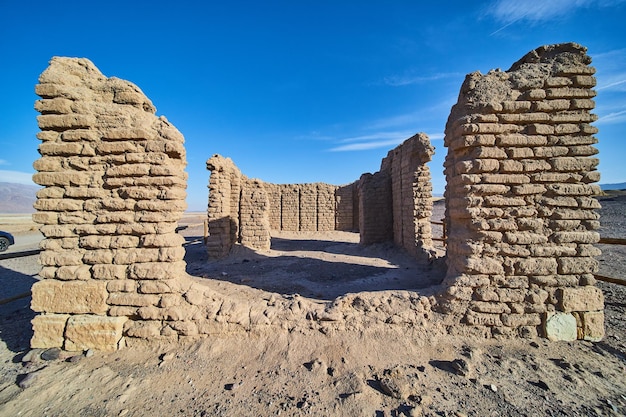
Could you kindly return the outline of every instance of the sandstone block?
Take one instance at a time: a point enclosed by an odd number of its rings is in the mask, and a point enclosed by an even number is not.
[[[471,311],[465,315],[465,320],[469,325],[480,326],[502,326],[503,324],[499,314],[480,313]]]
[[[598,232],[593,231],[581,232],[572,232],[568,231],[566,232],[555,232],[552,238],[555,242],[560,244],[567,243],[592,244],[597,243],[600,237]]]
[[[198,329],[196,324],[190,321],[176,321],[172,322],[167,323],[180,334],[184,336],[191,336],[199,334]]]
[[[598,261],[590,257],[561,257],[557,260],[559,265],[558,272],[560,274],[595,274],[598,270]]]
[[[539,314],[502,314],[501,317],[502,322],[505,326],[510,327],[534,326],[538,326],[542,324],[541,315]]]
[[[165,309],[154,306],[147,306],[138,308],[137,313],[141,319],[146,320],[163,320],[167,317]]]
[[[595,169],[599,163],[599,159],[586,157],[587,158],[567,157],[557,157],[549,160],[551,166],[554,171],[565,172],[572,172],[591,171]]]
[[[133,264],[130,268],[130,278],[135,279],[166,279],[173,278],[182,274],[184,275],[186,263],[182,261],[178,262],[159,262],[137,263]]]
[[[106,249],[100,250],[89,250],[85,252],[82,259],[85,264],[89,264],[93,265],[98,264],[107,265],[113,263],[113,251]],[[102,278],[105,279],[111,279],[109,278]]]
[[[31,322],[33,326],[33,336],[30,344],[32,349],[40,348],[44,349],[56,347],[61,348],[63,345],[65,328],[70,315],[64,314],[45,314],[35,316]]]
[[[86,265],[76,265],[74,266],[62,266],[58,268],[55,277],[60,280],[87,280],[92,278],[91,274],[91,270],[90,266]]]
[[[139,288],[138,292],[144,294],[162,294],[171,293],[172,289],[167,282],[163,281],[151,280],[145,281],[139,281]]]
[[[45,266],[75,266],[82,265],[82,253],[79,251],[62,250],[52,251],[47,250],[40,253],[39,258],[40,263]]]
[[[465,259],[465,264],[468,272],[481,274],[504,275],[504,270],[503,265],[501,260],[493,258],[472,258]]]
[[[553,258],[529,258],[525,259],[518,259],[514,264],[515,275],[533,275],[544,276],[556,274],[558,265],[557,260]]]
[[[98,130],[84,129],[76,129],[72,130],[66,130],[61,134],[61,138],[65,141],[71,141],[69,142],[78,141],[83,141],[94,142],[100,139],[101,135]]]
[[[88,315],[80,315],[76,316],[71,316],[68,320],[65,335],[66,338],[64,348],[70,351],[81,351],[89,349],[95,349],[101,351],[112,351],[117,350],[119,341],[122,337],[124,323],[128,320],[127,317],[112,317]]]
[[[562,288],[557,291],[556,295],[560,310],[567,313],[572,312],[602,311],[604,308],[604,299],[602,291],[599,288],[591,286],[586,286],[584,287]]]
[[[151,139],[155,136],[155,132],[153,133],[141,128],[125,127],[115,128],[109,129],[103,132],[102,139],[112,141],[125,140],[147,140]]]
[[[115,292],[129,292],[133,293],[137,291],[138,286],[136,281],[132,280],[118,279],[120,280],[113,280],[107,282],[107,290],[112,293]]]
[[[126,332],[126,336],[147,339],[151,339],[158,338],[160,335],[162,326],[161,321],[134,321],[127,327]]]
[[[470,304],[470,309],[475,312],[484,313],[498,314],[503,313],[510,313],[511,311],[509,307],[506,303],[494,302],[489,302],[475,301]]]
[[[88,128],[96,124],[96,118],[92,115],[69,114],[65,115],[46,114],[37,116],[38,126],[43,130],[56,130],[79,129],[83,129]]]
[[[107,303],[111,305],[128,306],[140,307],[149,306],[156,306],[160,301],[161,297],[160,295],[150,294],[121,293],[120,293],[112,293],[108,295]]]
[[[32,288],[32,298],[31,307],[34,311],[41,312],[50,313],[91,314],[104,315],[108,308],[106,302],[108,294],[105,282],[95,281],[69,281],[65,282],[61,281],[47,279],[35,283]]]
[[[604,321],[604,311],[598,311],[596,312],[585,312],[581,313],[582,319],[582,324],[583,336],[584,340],[587,340],[595,342],[599,341],[603,338],[605,334]]]
[[[169,234],[159,234],[145,235],[141,237],[140,242],[141,247],[181,247],[185,240],[183,236],[177,233],[171,233]]]
[[[32,214],[32,218],[33,222],[40,224],[47,225],[54,225],[58,224],[59,214],[54,212],[38,212]]]

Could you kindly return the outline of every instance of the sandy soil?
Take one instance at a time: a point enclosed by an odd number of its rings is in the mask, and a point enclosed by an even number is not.
[[[110,353],[88,352],[29,351],[28,344],[31,335],[29,297],[0,305],[0,416],[268,416],[272,415],[353,416],[533,416],[540,415],[561,416],[626,415],[626,286],[598,283],[606,298],[606,336],[602,342],[548,342],[544,340],[475,340],[443,334],[437,326],[417,327],[388,326],[324,334],[316,330],[271,329],[249,333],[235,332],[175,345],[155,344]],[[188,272],[234,294],[277,293],[287,297],[308,297],[322,302],[350,292],[361,291],[383,292],[400,288],[427,294],[442,277],[444,268],[440,260],[423,266],[388,245],[358,247],[358,235],[347,233],[316,235],[281,233],[275,237],[272,249],[264,253],[238,251],[226,260],[208,263],[201,242],[187,245]],[[1,279],[11,285],[2,285],[2,299],[31,285],[37,278],[36,256],[0,261]],[[626,237],[626,196],[614,195],[603,198],[602,236]],[[623,278],[626,262],[623,247],[602,245],[601,274]],[[190,242],[202,236],[202,215],[188,215],[182,223],[190,226],[182,232]]]

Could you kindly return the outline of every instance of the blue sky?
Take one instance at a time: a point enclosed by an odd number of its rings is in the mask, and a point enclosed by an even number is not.
[[[517,0],[425,2],[407,1],[166,1],[0,1],[0,78],[4,81],[0,112],[0,181],[29,183],[38,154],[34,85],[52,56],[88,57],[107,77],[115,76],[136,83],[157,107],[157,115],[164,115],[185,135],[188,158],[188,202],[190,210],[206,210],[208,176],[204,162],[215,153],[232,158],[246,176],[276,183],[324,182],[341,185],[354,181],[364,172],[375,172],[388,151],[418,131],[428,133],[437,152],[430,165],[435,193],[442,194],[446,183],[442,171],[446,150],[443,145],[443,131],[451,106],[455,103],[465,74],[499,68],[505,70],[529,51],[544,44],[575,42],[588,46],[598,77],[596,108],[602,183],[625,182],[626,79],[626,0]]]

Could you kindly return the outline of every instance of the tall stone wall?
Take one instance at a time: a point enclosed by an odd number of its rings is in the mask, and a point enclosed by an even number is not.
[[[207,169],[211,171],[209,183],[209,193],[208,214],[209,234],[207,241],[207,251],[210,259],[216,259],[226,257],[236,243],[255,249],[270,249],[270,198],[272,190],[266,190],[265,184],[258,180],[248,179],[234,164],[230,158],[225,158],[219,155],[214,155],[207,162]]]
[[[445,166],[446,180],[446,216],[448,235],[448,270],[446,282],[449,288],[442,304],[446,313],[451,313],[481,333],[533,336],[539,333],[555,339],[600,339],[603,333],[603,295],[593,284],[598,264],[594,257],[600,252],[592,245],[598,241],[598,202],[592,197],[599,192],[596,150],[596,128],[590,125],[597,117],[589,112],[594,108],[594,72],[584,47],[570,43],[539,48],[529,53],[505,72],[497,70],[484,75],[478,72],[467,75],[446,127],[445,144],[448,148]]]
[[[394,149],[390,151],[381,164],[381,170],[390,172],[393,214],[393,237],[396,245],[402,247],[415,256],[425,254],[422,248],[429,248],[433,247],[431,224],[431,217],[433,208],[431,175],[427,163],[431,160],[434,150],[426,134],[417,134],[410,138]]]
[[[278,185],[265,183],[267,187],[275,190],[273,195],[281,204],[272,205],[270,217],[276,220],[272,224],[273,230],[296,231],[324,231],[335,230],[336,212],[335,193],[337,186],[321,183],[297,184],[284,184]]]
[[[393,223],[392,179],[388,171],[381,171],[374,174],[367,173],[362,175],[358,182],[359,224],[360,244],[366,245],[390,241],[394,241]]]
[[[156,117],[153,105],[134,84],[115,78],[107,78],[87,59],[53,58],[48,67],[41,75],[35,92],[42,98],[34,106],[42,114],[38,117],[41,158],[33,163],[36,170],[33,180],[44,187],[37,195],[33,220],[42,225],[41,280],[32,286],[32,309],[39,314],[33,320],[32,348],[61,347],[71,351],[92,348],[115,350],[124,333],[133,328],[130,317],[136,316],[139,307],[157,306],[172,277],[185,275],[183,238],[174,231],[185,209],[186,183],[184,137],[163,117]]]
[[[336,218],[335,229],[343,231],[359,231],[359,209],[357,182],[355,182],[348,185],[338,187],[335,192],[336,208]]]
[[[433,207],[431,177],[427,163],[431,160],[434,150],[425,134],[416,134],[388,153],[381,163],[381,170],[374,174],[364,174],[358,182],[359,202],[359,217],[360,243],[365,244],[387,241],[392,241],[399,247],[403,248],[416,257],[429,257],[429,250],[432,246],[431,216]]]

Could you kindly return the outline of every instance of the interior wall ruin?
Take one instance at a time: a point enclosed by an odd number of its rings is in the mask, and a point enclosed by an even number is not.
[[[211,259],[225,257],[236,243],[252,249],[262,250],[270,248],[270,230],[289,231],[306,231],[359,230],[361,245],[390,241],[417,257],[429,258],[428,249],[432,247],[430,220],[432,212],[432,191],[430,171],[426,163],[430,161],[434,150],[425,134],[416,134],[389,152],[382,162],[380,171],[374,174],[365,174],[356,182],[342,187],[321,183],[299,184],[271,184],[254,179],[254,188],[258,195],[254,212],[250,206],[244,210],[241,204],[244,194],[249,192],[250,182],[229,158],[215,155],[207,161],[207,167],[211,172],[209,183],[209,204],[208,215],[209,225],[208,252]],[[248,230],[255,229],[256,236],[244,239],[240,230],[245,224]]]
[[[589,124],[598,118],[592,114],[595,79],[586,48],[572,43],[542,47],[530,52],[505,72],[497,70],[484,75],[477,72],[467,75],[458,102],[453,108],[446,127],[445,144],[449,151],[445,162],[446,186],[446,217],[448,232],[448,253],[447,292],[443,306],[445,312],[453,314],[480,332],[534,336],[539,332],[553,338],[598,340],[603,334],[603,298],[601,290],[594,286],[599,250],[592,245],[599,241],[598,203],[592,196],[599,193],[596,148],[595,128]]]

